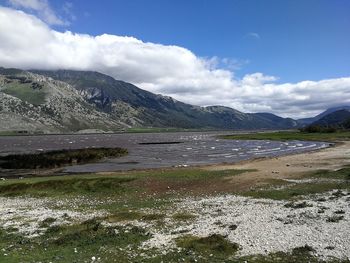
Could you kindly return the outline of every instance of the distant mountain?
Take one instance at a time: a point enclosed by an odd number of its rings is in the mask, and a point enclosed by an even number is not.
[[[344,127],[348,121],[349,123],[350,121],[350,109],[342,109],[328,114],[320,119],[312,123],[312,125],[316,125],[328,127]]]
[[[299,122],[291,118],[283,118],[279,116],[269,113],[255,113],[254,115],[264,119],[264,120],[272,122],[270,123],[274,125],[276,125],[277,124],[282,127],[295,127],[299,126]]]
[[[186,104],[167,96],[157,95],[139,88],[131,84],[97,72],[64,70],[52,71],[35,70],[27,71],[16,69],[8,69],[0,68],[0,130],[11,130],[16,129],[44,131],[48,132],[63,131],[74,132],[86,129],[94,129],[116,131],[130,127],[166,127],[189,128],[240,129],[285,129],[297,127],[296,121],[288,118],[283,118],[267,113],[243,113],[227,107],[218,106],[202,107]]]
[[[329,114],[340,110],[350,110],[350,106],[344,106],[346,105],[342,106],[341,106],[330,108],[314,117],[310,118],[306,118],[300,119],[297,120],[300,125],[308,125],[313,123],[319,120]]]

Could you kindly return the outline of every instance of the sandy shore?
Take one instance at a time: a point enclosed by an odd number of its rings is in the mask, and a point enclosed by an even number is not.
[[[241,186],[242,190],[248,186],[254,185],[258,185],[267,179],[274,179],[297,178],[308,172],[309,172],[321,169],[334,170],[338,169],[346,165],[350,165],[350,141],[336,143],[336,146],[316,151],[273,158],[266,158],[247,161],[235,164],[223,164],[204,167],[202,169],[209,170],[245,169],[254,169],[255,171],[236,176],[231,178],[231,182]]]

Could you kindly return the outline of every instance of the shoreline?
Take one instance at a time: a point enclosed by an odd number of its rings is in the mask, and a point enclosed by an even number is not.
[[[212,164],[188,165],[176,167],[172,166],[166,167],[160,167],[141,169],[120,170],[95,172],[66,172],[65,170],[68,166],[49,169],[27,170],[22,169],[14,170],[5,170],[1,171],[8,174],[1,177],[9,179],[31,178],[38,177],[71,176],[76,176],[90,174],[98,175],[121,174],[135,173],[139,172],[164,171],[168,171],[184,169],[198,169],[210,171],[216,170],[239,169],[249,170],[256,169],[253,164],[259,164],[262,162],[270,162],[273,160],[282,160],[291,158],[293,156],[309,156],[320,152],[333,151],[332,149],[337,149],[340,147],[346,147],[350,148],[350,141],[338,141],[336,142],[328,142],[329,146],[304,152],[298,152],[283,154],[276,156],[269,156],[252,158],[247,160],[243,160],[235,162],[224,162]],[[251,175],[253,172],[249,172]]]
[[[337,170],[342,168],[347,165],[350,165],[350,141],[345,141],[338,143],[333,147],[329,147],[309,152],[269,158],[270,157],[265,158],[245,161],[235,164],[221,164],[203,167],[204,170],[211,171],[218,171],[231,169],[244,170],[252,170],[248,172],[229,178],[230,182],[237,185],[242,190],[246,190],[249,186],[256,185],[263,185],[266,180],[287,179],[297,179],[303,177],[303,175],[319,170]]]

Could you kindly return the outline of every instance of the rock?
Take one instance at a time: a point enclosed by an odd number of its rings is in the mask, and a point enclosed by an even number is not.
[[[228,227],[230,228],[228,229],[233,230],[237,229],[238,226],[234,224],[233,224]]]

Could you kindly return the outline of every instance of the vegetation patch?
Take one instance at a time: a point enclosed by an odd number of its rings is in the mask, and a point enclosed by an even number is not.
[[[125,212],[120,212],[112,214],[107,217],[107,221],[111,223],[115,222],[128,221],[138,220],[141,219],[142,215],[141,213],[133,211],[123,211]]]
[[[21,81],[20,79],[20,82],[15,81],[7,84],[5,89],[2,90],[2,92],[28,102],[34,105],[40,105],[45,103],[45,100],[47,89],[40,86],[40,84],[36,83],[32,83],[28,81]],[[40,87],[42,88],[37,88]]]
[[[336,223],[344,219],[344,216],[337,215],[333,215],[335,216],[328,217],[326,221],[328,222],[335,223]]]
[[[297,263],[301,262],[318,263],[322,261],[312,254],[315,250],[311,247],[307,245],[304,246],[295,248],[290,252],[281,252],[271,253],[267,255],[256,255],[243,257],[237,262],[243,262],[264,263],[268,263],[272,262],[279,263]],[[329,261],[332,262],[343,262],[338,260],[336,261]],[[347,261],[342,261],[345,262]]]
[[[344,167],[335,171],[333,170],[320,170],[306,174],[305,177],[314,178],[321,178],[334,179],[349,180],[350,182],[350,167]]]
[[[164,218],[166,216],[163,214],[154,213],[152,214],[145,214],[140,212],[132,211],[123,211],[125,212],[120,212],[112,214],[107,217],[107,221],[111,223],[115,222],[130,221],[136,220],[147,221],[151,221],[160,220]]]
[[[339,181],[335,180],[328,180],[317,181],[312,183],[308,183],[286,184],[281,188],[273,188],[270,186],[263,189],[255,189],[242,193],[242,194],[246,196],[250,196],[256,198],[265,198],[279,200],[291,200],[300,198],[302,196],[313,194],[318,194],[334,190],[337,190],[332,193],[332,198],[338,198],[347,195],[341,190],[350,190],[350,182],[349,178],[350,168],[345,167],[336,171],[326,170],[321,170],[306,174],[303,178],[314,178],[335,179],[339,179]],[[325,201],[325,198],[318,199],[321,201]]]
[[[268,189],[254,190],[248,191],[243,193],[243,195],[252,197],[257,198],[265,198],[277,200],[284,200],[297,199],[303,196],[313,194],[317,194],[327,192],[336,189],[350,189],[350,184],[339,183],[331,182],[322,182],[318,183],[311,184],[307,183],[303,183],[294,185],[281,189]]]
[[[125,192],[126,190],[124,184],[134,180],[133,178],[108,178],[104,177],[100,178],[82,178],[76,177],[72,178],[64,177],[63,178],[45,179],[17,181],[15,183],[7,182],[0,184],[0,195],[7,196],[29,195],[36,196],[63,196],[67,194],[78,195],[84,195],[88,194],[99,195],[117,195]]]
[[[39,224],[40,227],[45,228],[49,227],[50,225],[57,221],[55,220],[57,219],[50,217],[49,217],[45,219]]]
[[[105,227],[93,220],[89,220],[89,222],[67,226],[56,226],[50,227],[46,233],[42,236],[28,239],[18,234],[10,234],[4,230],[0,230],[0,247],[4,248],[0,254],[0,262],[7,262],[9,263],[22,262],[91,262],[93,257],[96,260],[100,258],[99,262],[133,262],[133,257],[137,255],[138,248],[142,242],[150,238],[150,236],[144,229],[130,226],[120,227]],[[130,251],[134,251],[133,255],[130,255]]]
[[[120,157],[125,155],[128,153],[126,149],[118,148],[90,148],[86,149],[78,149],[64,150],[52,151],[35,154],[21,154],[9,155],[0,157],[0,167],[6,169],[27,169],[50,168],[63,166],[65,165],[80,164],[98,160],[109,157]]]
[[[192,220],[196,218],[196,215],[190,213],[182,212],[180,213],[176,213],[172,215],[172,218],[177,221],[188,221]]]
[[[242,134],[238,134],[221,136],[219,137],[224,139],[243,140],[269,140],[280,141],[295,140],[318,141],[329,141],[346,140],[350,140],[350,131],[339,131],[331,133],[325,133],[321,132],[317,133],[313,133],[293,131],[287,131],[285,132],[269,132]]]
[[[305,201],[301,202],[291,202],[284,205],[287,208],[299,209],[301,208],[312,207],[312,205],[307,203],[308,202]]]
[[[232,243],[223,236],[218,234],[213,234],[206,237],[197,237],[189,235],[184,236],[176,239],[176,245],[188,251],[194,252],[200,254],[208,255],[212,254],[216,256],[226,256],[234,255],[239,249],[239,245],[235,243]]]
[[[151,221],[162,220],[165,216],[164,214],[154,213],[152,214],[144,214],[141,218],[141,220],[146,221]]]

